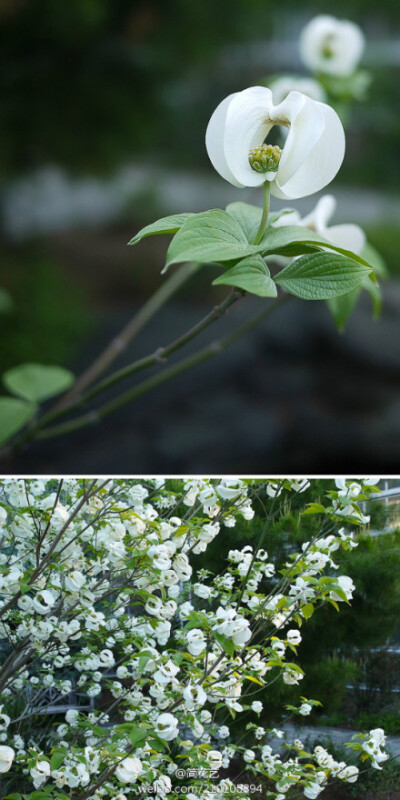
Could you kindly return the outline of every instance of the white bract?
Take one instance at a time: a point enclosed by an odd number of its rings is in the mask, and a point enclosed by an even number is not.
[[[316,101],[297,91],[291,91],[283,102],[274,106],[272,91],[266,87],[256,86],[230,95],[219,104],[209,122],[206,134],[206,147],[212,164],[222,177],[237,187],[260,187],[267,179],[271,184],[271,194],[283,199],[304,197],[320,190],[334,178],[342,163],[345,149],[345,139],[342,125],[337,114],[330,106]],[[288,133],[276,171],[258,172],[250,166],[249,151],[263,144],[271,129],[276,125],[288,128]]]
[[[281,216],[273,223],[273,227],[283,227],[286,225],[296,225],[307,228],[316,232],[329,242],[335,245],[351,251],[357,254],[360,254],[364,246],[366,239],[364,232],[358,225],[351,223],[346,223],[335,225],[328,227],[329,222],[334,213],[336,206],[336,199],[331,195],[325,195],[318,200],[315,207],[309,214],[302,218],[299,213],[295,210]]]
[[[364,35],[358,25],[348,20],[341,20],[329,15],[319,15],[311,20],[303,30],[300,37],[300,55],[305,65],[312,71],[338,76],[347,76],[353,73],[359,62],[364,49],[365,43]]]
[[[5,745],[0,745],[0,773],[5,773],[9,771],[11,767],[13,760],[15,756],[15,752],[13,748]]]

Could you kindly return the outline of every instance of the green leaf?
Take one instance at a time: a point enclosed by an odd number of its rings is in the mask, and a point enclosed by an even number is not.
[[[380,316],[382,304],[382,296],[380,288],[375,279],[375,273],[378,278],[385,278],[388,274],[386,266],[384,261],[377,250],[368,242],[366,242],[361,252],[362,257],[373,267],[374,272],[363,277],[360,288],[354,290],[348,294],[326,301],[340,331],[344,330],[346,322],[356,303],[362,289],[365,289],[370,295],[372,301],[373,311],[373,316],[375,319]]]
[[[300,257],[284,268],[275,278],[276,282],[290,293],[303,299],[314,300],[326,299],[348,293],[359,285],[369,269],[353,260],[333,253],[319,252]]]
[[[269,270],[264,261],[260,255],[252,255],[242,260],[221,275],[213,281],[213,285],[217,285],[221,284],[238,287],[239,288],[261,297],[277,297],[277,290],[274,281],[271,279]]]
[[[361,252],[362,257],[372,266],[374,271],[378,278],[384,278],[388,276],[388,270],[385,261],[375,247],[367,241],[365,243]]]
[[[18,399],[5,397],[0,397],[0,445],[7,441],[17,432],[24,427],[29,420],[33,417],[36,411],[36,404],[28,403]]]
[[[61,393],[70,387],[74,381],[74,377],[71,372],[61,367],[27,363],[11,369],[6,372],[3,376],[3,384],[10,392],[23,398],[35,402],[40,402]]]
[[[217,642],[226,653],[230,656],[234,655],[235,646],[232,640],[231,640],[226,636],[220,633],[214,633],[214,637]]]
[[[22,800],[22,795],[18,793],[12,793],[3,798],[3,800]]]
[[[272,252],[281,255],[294,256],[306,252],[310,252],[310,248],[325,248],[341,254],[367,267],[371,270],[371,265],[360,255],[358,255],[349,250],[340,247],[326,240],[317,233],[307,228],[300,226],[290,225],[286,225],[279,228],[267,227],[262,240],[258,247],[258,251],[267,254]]]
[[[141,727],[133,727],[129,732],[129,737],[131,744],[135,746],[140,744],[145,741],[148,737],[148,731]]]
[[[302,515],[307,515],[321,513],[326,513],[326,511],[325,507],[321,504],[315,503],[310,503],[312,504],[308,504],[306,510],[302,511]]]
[[[261,220],[262,213],[262,209],[257,206],[239,201],[231,203],[226,207],[226,212],[239,223],[249,243],[252,243],[258,231]],[[270,225],[284,215],[292,213],[293,209],[289,208],[285,208],[275,212],[270,212],[268,220],[268,225]]]
[[[128,245],[135,245],[144,238],[151,235],[162,234],[173,234],[177,232],[190,217],[195,215],[192,212],[176,214],[164,217],[144,227],[129,241]]]
[[[258,252],[257,247],[248,243],[244,232],[239,223],[226,212],[219,209],[216,209],[200,213],[187,220],[173,239],[168,250],[164,273],[171,264],[187,261],[202,262],[218,262],[244,258],[254,252]]]
[[[156,737],[149,740],[148,743],[150,747],[158,752],[164,752],[166,745],[165,741],[157,737]]]
[[[308,603],[301,607],[301,611],[306,620],[308,620],[312,616],[314,612],[314,608],[312,604]]]
[[[63,762],[66,756],[66,752],[65,750],[63,751],[58,751],[53,754],[50,761],[50,767],[52,771],[58,769],[59,767]]]
[[[246,674],[245,676],[244,674],[244,679],[250,680],[258,685],[263,687],[265,684],[261,681],[257,679],[252,676]]]
[[[243,231],[248,242],[252,243],[258,231],[261,220],[262,213],[262,209],[259,207],[239,201],[231,203],[226,207],[226,212],[239,224]]]
[[[350,292],[346,294],[328,299],[327,304],[335,321],[339,331],[343,331],[345,327],[348,318],[355,306],[360,295],[362,286],[361,285]],[[369,276],[367,276],[367,280],[369,280]]]

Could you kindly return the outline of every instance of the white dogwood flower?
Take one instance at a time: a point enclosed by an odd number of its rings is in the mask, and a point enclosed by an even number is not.
[[[188,651],[195,656],[199,655],[205,649],[206,645],[206,640],[203,632],[199,629],[193,628],[187,632],[186,638],[187,638]]]
[[[34,785],[36,789],[39,789],[47,780],[50,774],[50,763],[46,761],[42,760],[38,760],[35,765],[35,766],[30,769],[30,775],[32,776]]]
[[[166,712],[161,714],[157,719],[155,726],[155,732],[158,737],[166,741],[170,741],[174,739],[178,736],[178,720],[170,713]]]
[[[364,49],[365,43],[364,35],[358,25],[348,20],[341,20],[329,15],[319,15],[311,20],[302,31],[300,38],[300,55],[303,62],[311,71],[324,73],[337,76],[347,76],[354,72],[359,62]]]
[[[343,768],[338,774],[339,778],[349,783],[353,783],[357,781],[359,773],[358,767],[354,765],[348,765]]]
[[[343,160],[345,148],[345,139],[342,125],[337,114],[330,106],[316,101],[297,91],[292,91],[281,104],[274,105],[272,91],[266,87],[257,86],[229,95],[219,104],[209,122],[206,134],[207,152],[214,167],[222,177],[237,187],[260,186],[266,181],[271,181],[271,194],[282,199],[303,197],[320,190],[332,180],[338,171]],[[283,150],[263,144],[274,124],[289,129]],[[267,158],[262,161],[263,152]]]
[[[142,763],[138,758],[133,756],[125,759],[119,763],[115,771],[115,775],[121,782],[126,783],[135,782],[142,769]]]
[[[295,646],[299,645],[302,640],[302,639],[301,635],[299,631],[295,629],[292,629],[287,632],[286,637],[287,641],[291,644]]]

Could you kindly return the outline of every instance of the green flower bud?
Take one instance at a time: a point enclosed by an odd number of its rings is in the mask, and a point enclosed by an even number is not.
[[[282,152],[281,148],[278,146],[263,144],[249,151],[249,162],[252,169],[260,173],[277,172]]]

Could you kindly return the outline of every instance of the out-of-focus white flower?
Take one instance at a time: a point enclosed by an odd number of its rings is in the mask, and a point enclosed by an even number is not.
[[[153,676],[155,681],[161,685],[165,685],[169,683],[175,676],[179,671],[179,667],[177,666],[169,659],[166,663],[160,666]]]
[[[255,86],[230,95],[222,101],[214,112],[207,127],[206,138],[207,152],[214,167],[224,179],[238,187],[260,186],[267,180],[271,182],[271,194],[284,199],[304,197],[320,190],[332,180],[338,171],[343,160],[345,147],[344,131],[338,116],[330,106],[316,101],[297,91],[291,92],[283,102],[275,106],[271,90],[265,87]],[[261,147],[274,124],[290,128],[279,160],[261,172],[251,166],[249,158],[250,151]]]
[[[224,499],[231,500],[237,498],[241,492],[243,488],[243,481],[237,478],[223,478],[220,482],[216,487],[217,494]]]
[[[153,791],[159,796],[163,796],[170,793],[172,785],[170,777],[165,775],[160,775],[153,783]]]
[[[371,766],[378,770],[382,769],[379,763],[386,761],[389,757],[389,755],[381,750],[381,747],[385,745],[386,737],[382,728],[378,728],[370,731],[369,736],[362,744],[362,748],[371,758]]]
[[[192,568],[189,563],[188,557],[183,553],[179,553],[174,559],[173,563],[173,567],[180,580],[186,581],[189,580],[192,574]]]
[[[352,599],[352,595],[355,590],[355,586],[352,580],[349,576],[339,576],[337,579],[340,589],[345,593],[347,600]],[[343,598],[338,595],[333,589],[330,593],[330,597],[338,602],[343,601]]]
[[[300,55],[303,62],[311,71],[340,76],[347,76],[353,73],[359,62],[364,49],[365,43],[364,35],[358,25],[348,20],[341,20],[329,15],[319,15],[311,20],[302,31],[300,37]]]
[[[188,645],[188,649],[191,654],[195,656],[199,655],[206,647],[206,640],[203,632],[199,629],[193,628],[187,632],[186,636]]]
[[[211,769],[218,769],[221,767],[222,763],[222,755],[219,751],[213,750],[209,750],[206,754],[207,761],[209,762]]]
[[[13,760],[15,756],[15,751],[10,746],[0,745],[0,773],[5,773],[9,771],[11,767]]]
[[[185,702],[185,707],[189,710],[193,710],[194,708],[203,706],[207,700],[207,696],[204,690],[201,685],[195,686],[191,686],[190,684],[182,691],[182,696]]]
[[[138,758],[134,757],[128,757],[119,763],[115,771],[115,775],[121,782],[126,783],[130,783],[135,781],[142,770],[142,763]]]
[[[273,223],[273,227],[283,227],[286,225],[298,225],[307,228],[316,232],[328,241],[335,245],[352,251],[359,254],[364,246],[366,239],[364,232],[358,225],[351,223],[345,223],[328,227],[328,224],[336,208],[336,199],[331,195],[324,195],[318,202],[314,209],[302,219],[296,209],[281,216]]]
[[[159,738],[163,739],[166,741],[170,741],[174,739],[178,736],[178,721],[172,714],[168,713],[162,713],[157,719],[155,726],[155,732]]]
[[[315,782],[310,782],[308,786],[305,788],[304,792],[304,796],[310,800],[315,800],[318,796],[323,790],[323,788],[319,783]]]
[[[269,87],[272,91],[274,103],[277,105],[283,101],[291,91],[297,91],[319,102],[326,102],[326,94],[322,86],[314,78],[302,77],[291,75],[283,75],[270,82]]]
[[[208,599],[212,593],[212,589],[209,587],[205,585],[200,583],[196,583],[193,587],[194,594],[199,597],[204,599]]]
[[[340,779],[350,783],[353,783],[357,781],[359,773],[358,767],[354,765],[348,765],[341,770],[337,775]]]
[[[33,782],[36,789],[40,788],[46,781],[50,774],[50,766],[49,762],[43,760],[39,760],[34,767],[30,768],[30,774],[33,779]]]
[[[256,713],[261,713],[263,706],[262,702],[258,701],[253,701],[251,704],[251,709]]]
[[[305,702],[303,702],[299,708],[299,711],[300,715],[304,716],[308,716],[311,712],[312,711],[312,707],[309,703]]]
[[[0,709],[0,731],[3,730],[7,729],[10,723],[10,718],[7,714],[3,713],[2,712],[3,707],[1,704]]]
[[[65,587],[68,591],[73,592],[78,592],[84,585],[86,580],[84,575],[80,571],[76,570],[72,570],[65,578]]]
[[[297,685],[299,681],[303,678],[303,674],[291,668],[286,668],[283,674],[283,680],[285,684],[290,685]]]
[[[298,630],[292,629],[287,632],[286,637],[287,641],[294,646],[299,645],[302,640],[301,634]]]
[[[384,730],[381,728],[376,728],[378,729],[374,729],[370,730],[369,735],[372,740],[379,746],[384,746],[386,742],[386,736]]]
[[[51,609],[55,603],[55,598],[54,594],[50,591],[45,589],[45,590],[38,592],[33,599],[33,608],[37,613],[42,614],[47,614]]]

